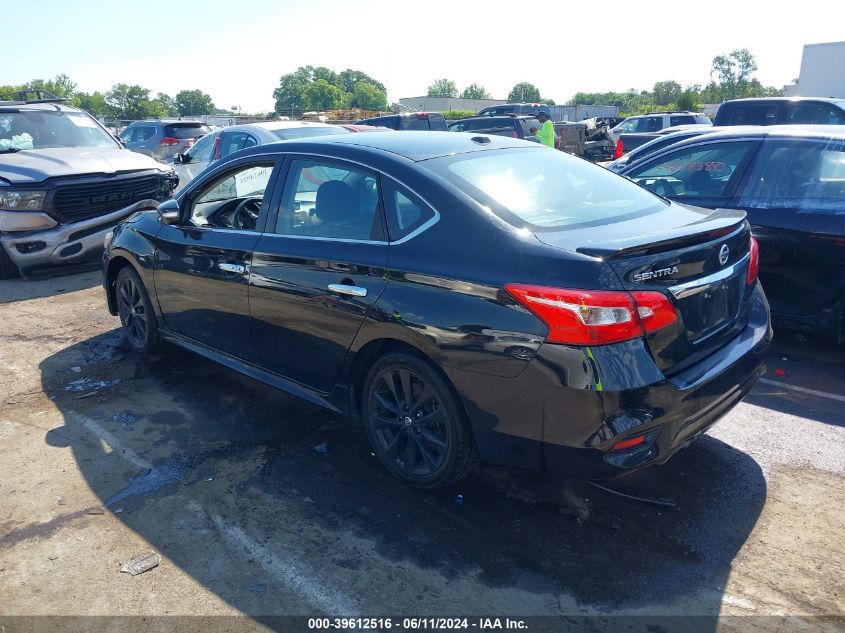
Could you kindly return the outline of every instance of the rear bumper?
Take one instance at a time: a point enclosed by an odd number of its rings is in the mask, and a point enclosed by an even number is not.
[[[759,284],[755,288],[747,327],[728,344],[684,372],[667,378],[658,370],[643,339],[587,349],[544,344],[521,376],[507,379],[453,371],[452,376],[470,418],[481,460],[522,468],[543,469],[571,476],[600,479],[612,477],[623,472],[664,462],[723,416],[745,396],[765,370],[766,354],[772,335],[768,305]],[[612,447],[622,440],[645,434],[647,442],[628,451],[612,452]]]
[[[129,206],[105,215],[70,224],[57,225],[47,229],[3,233],[0,237],[0,243],[11,259],[24,275],[39,270],[59,266],[75,264],[88,261],[97,261],[102,252],[105,234],[117,224],[136,211],[159,204],[152,200],[143,200]]]

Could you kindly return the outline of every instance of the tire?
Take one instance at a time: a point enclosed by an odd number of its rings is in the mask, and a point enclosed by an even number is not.
[[[468,473],[473,451],[471,431],[454,390],[427,361],[409,352],[390,352],[377,361],[368,372],[362,392],[362,413],[363,423],[375,454],[393,475],[410,486],[426,489],[443,487],[460,479]]]
[[[18,268],[11,259],[5,249],[5,247],[0,244],[0,280],[16,278],[20,276],[20,273]]]
[[[115,293],[118,310],[126,341],[133,351],[146,354],[154,350],[159,341],[157,321],[149,296],[141,279],[135,270],[128,266],[119,271],[115,284]]]

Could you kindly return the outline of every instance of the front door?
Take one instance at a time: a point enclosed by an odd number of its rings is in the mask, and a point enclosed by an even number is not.
[[[361,324],[386,285],[385,275],[388,255],[378,177],[360,166],[327,160],[302,159],[291,160],[277,215],[270,218],[266,231],[255,246],[252,267],[250,299],[256,337],[260,344],[261,364],[272,371],[317,391],[329,393],[334,386],[340,366]]]
[[[248,293],[252,252],[267,213],[271,185],[275,180],[275,161],[264,156],[242,160],[214,176],[182,198],[183,221],[175,225],[164,225],[157,237],[157,254],[155,282],[161,309],[168,328],[207,346],[248,361],[257,361],[257,356],[251,331]]]

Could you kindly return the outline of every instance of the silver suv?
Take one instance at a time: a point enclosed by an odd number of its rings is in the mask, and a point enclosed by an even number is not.
[[[134,121],[120,133],[120,139],[128,149],[151,156],[162,162],[170,162],[177,154],[186,152],[196,140],[211,132],[210,128],[202,122],[174,119]]]
[[[657,112],[640,115],[630,116],[607,132],[615,144],[618,140],[620,135],[624,133],[645,133],[658,132],[666,128],[684,125],[712,125],[712,121],[705,114],[687,111],[675,111],[673,112]]]
[[[63,265],[97,262],[102,252],[105,234],[135,211],[169,198],[179,180],[172,168],[144,155],[127,150],[97,121],[82,110],[67,106],[62,99],[24,100],[0,101],[0,279],[31,274]]]

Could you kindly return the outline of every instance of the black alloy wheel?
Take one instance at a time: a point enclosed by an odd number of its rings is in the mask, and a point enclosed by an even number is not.
[[[387,354],[370,369],[363,393],[364,423],[375,453],[391,472],[405,482],[416,487],[429,488],[444,486],[464,476],[468,468],[472,449],[469,427],[450,387],[438,373],[425,361],[412,354],[400,352]]]
[[[138,275],[133,269],[126,267],[119,272],[116,282],[116,295],[118,311],[126,338],[133,350],[141,352],[149,352],[158,340],[157,321],[143,283]]]

